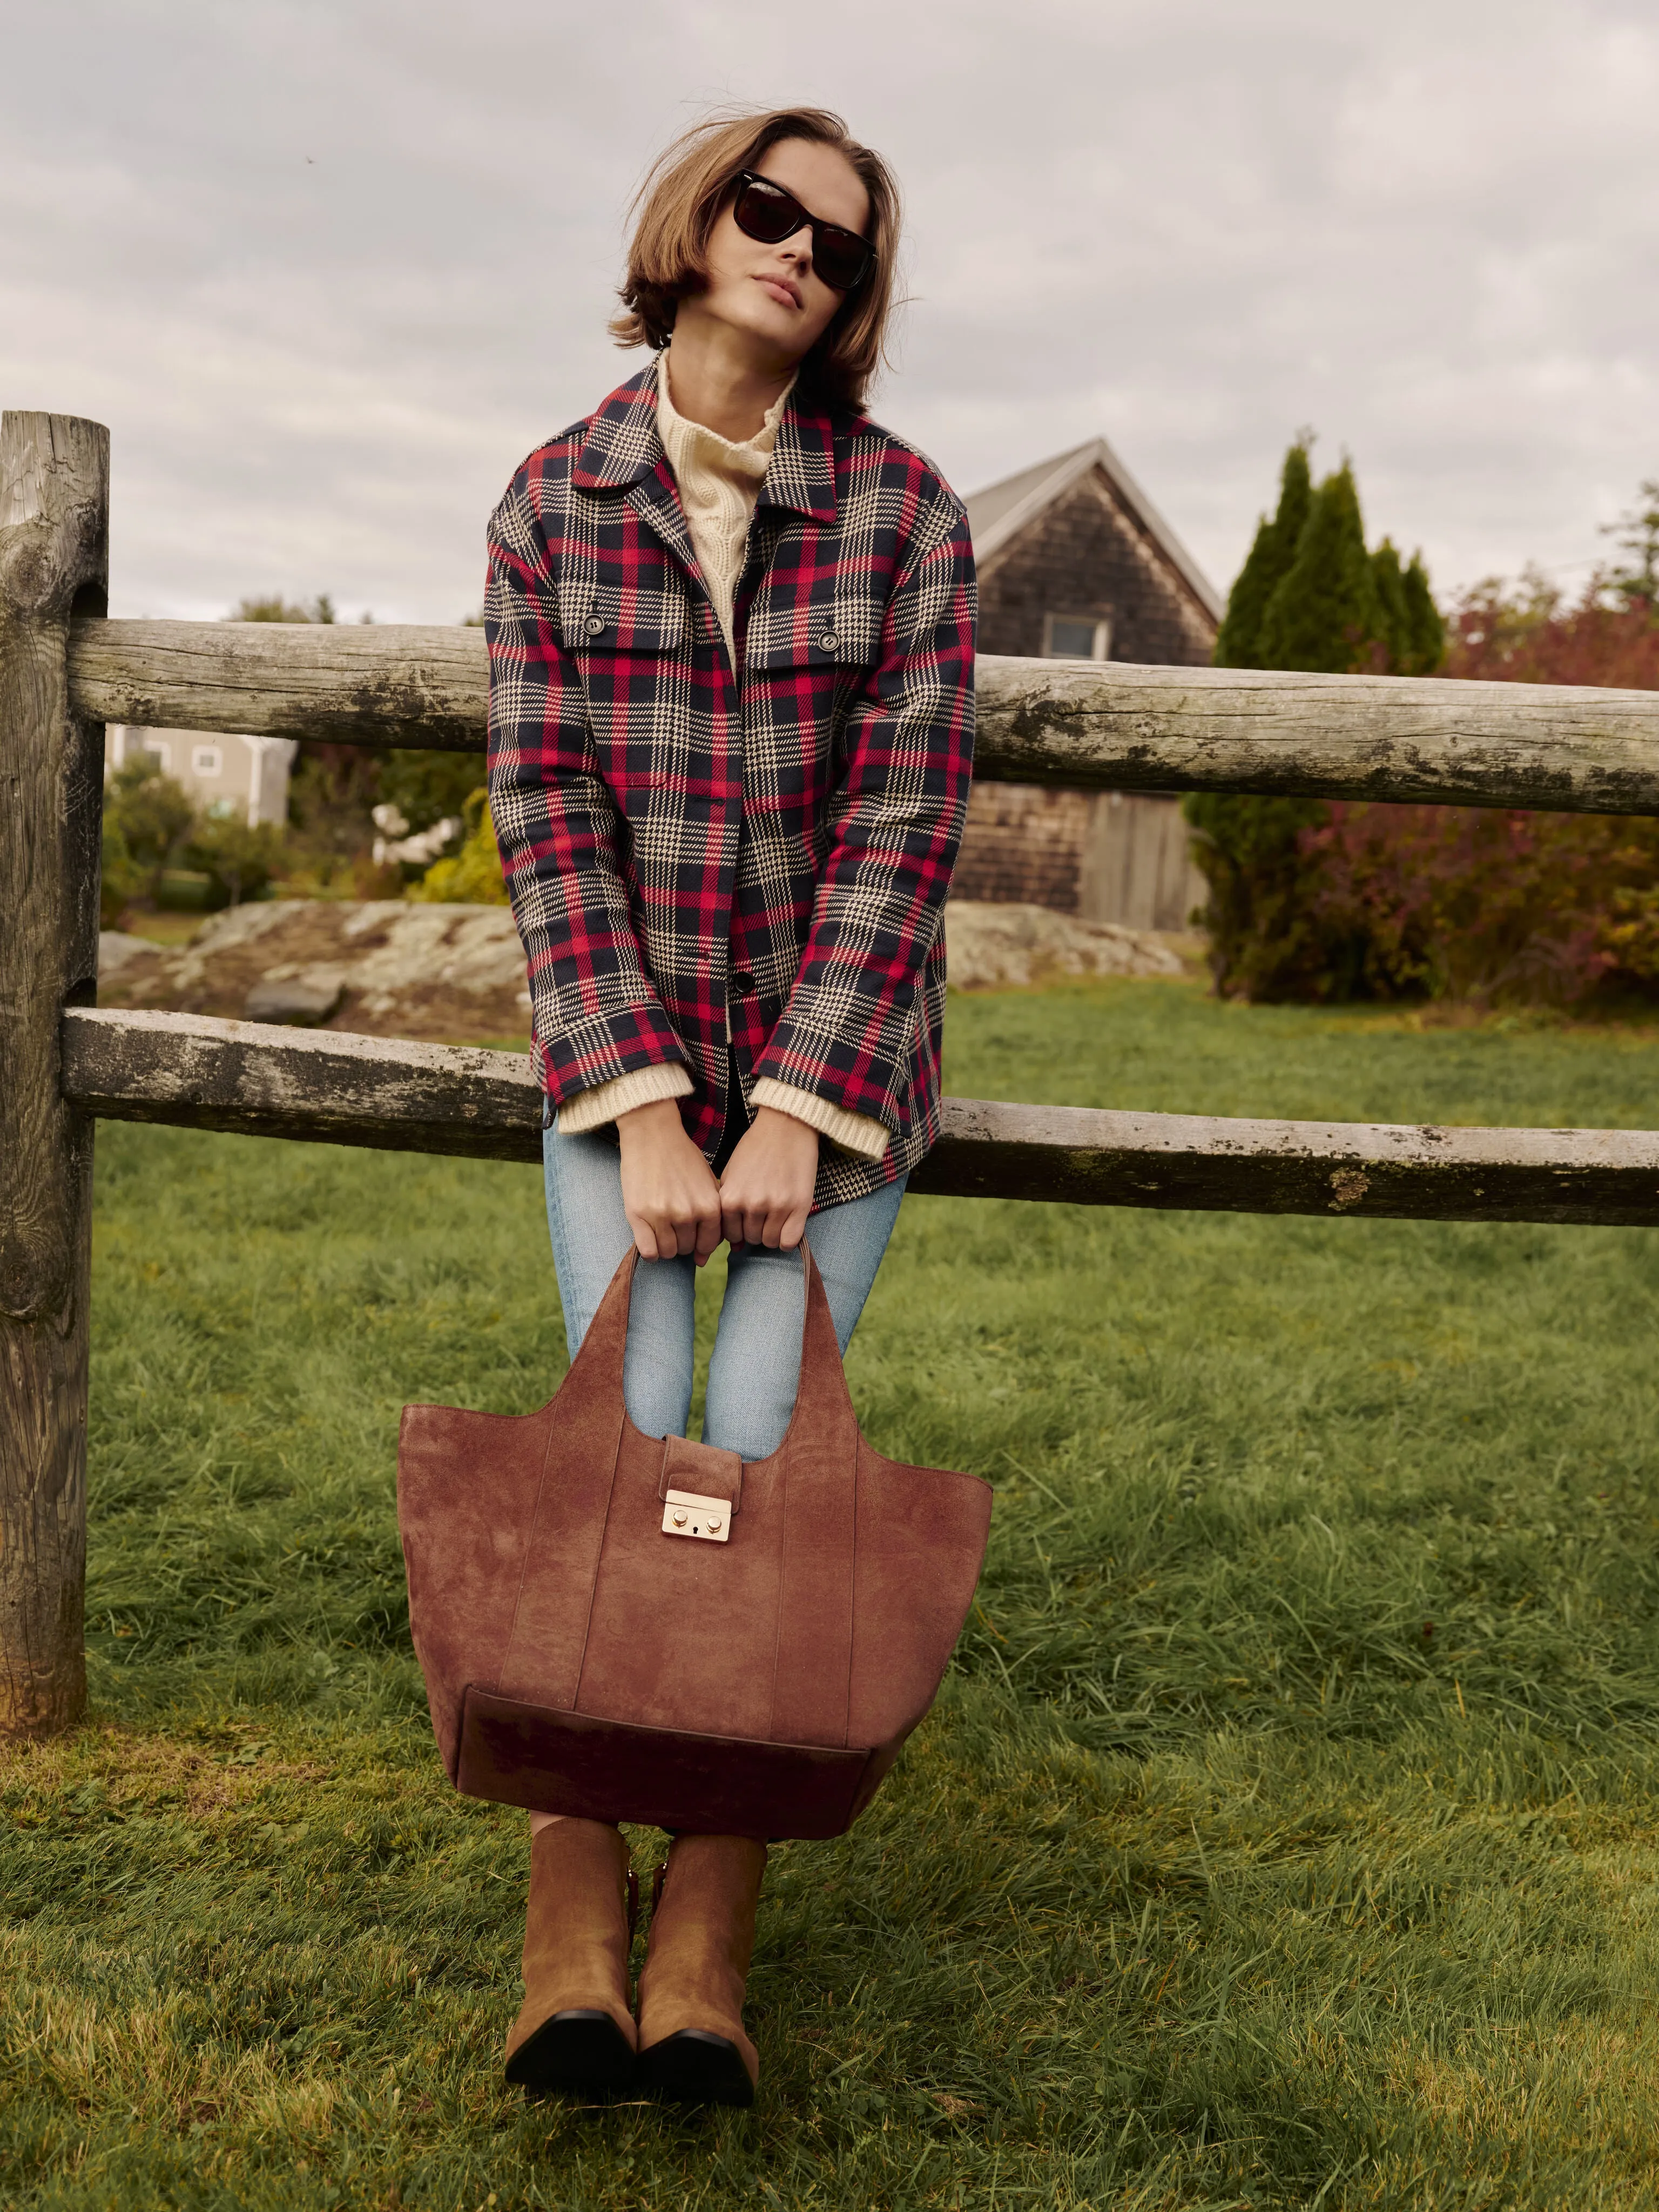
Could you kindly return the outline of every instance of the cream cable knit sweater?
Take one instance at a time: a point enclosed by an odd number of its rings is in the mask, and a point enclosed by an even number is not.
[[[658,425],[703,577],[734,661],[733,599],[745,556],[750,527],[793,379],[764,416],[761,428],[747,441],[737,442],[678,414],[671,397],[669,357],[665,352],[659,361]]]
[[[766,413],[760,430],[750,440],[737,443],[678,414],[669,389],[669,356],[659,356],[658,426],[676,480],[698,563],[734,662],[733,610],[735,592],[745,557],[749,530],[792,383]],[[639,1069],[580,1093],[559,1109],[559,1129],[571,1134],[592,1130],[644,1103],[690,1093],[694,1086],[689,1070],[678,1063]],[[879,1159],[887,1149],[890,1133],[875,1119],[852,1114],[804,1090],[764,1077],[753,1085],[753,1103],[784,1112],[807,1123],[842,1149],[863,1158]]]

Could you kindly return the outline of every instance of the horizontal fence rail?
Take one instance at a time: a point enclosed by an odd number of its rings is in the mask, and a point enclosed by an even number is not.
[[[1586,1224],[1659,1224],[1659,1133],[1610,1130],[1541,1130],[1279,1121],[1013,1104],[946,1098],[941,1138],[910,1181],[915,1193],[1176,1209]],[[73,1009],[63,1016],[64,1092],[82,1110],[105,1118],[494,1159],[533,1161],[541,1158],[541,1096],[527,1055],[262,1025],[164,1012]]]
[[[1619,813],[1659,812],[1659,693],[1595,689],[981,657],[978,664],[979,720],[975,774],[986,780],[1129,791],[1187,788]],[[88,619],[73,624],[67,662],[73,709],[88,720],[428,749],[480,750],[484,743],[487,661],[482,631],[458,627],[205,623]]]

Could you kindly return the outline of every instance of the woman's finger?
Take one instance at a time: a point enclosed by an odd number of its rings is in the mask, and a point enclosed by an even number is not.
[[[793,1250],[799,1247],[802,1240],[808,1215],[808,1208],[804,1206],[798,1206],[788,1212],[783,1222],[780,1237],[781,1249]]]
[[[677,1248],[680,1255],[694,1255],[701,1250],[706,1230],[705,1220],[701,1207],[689,1211],[677,1224]]]

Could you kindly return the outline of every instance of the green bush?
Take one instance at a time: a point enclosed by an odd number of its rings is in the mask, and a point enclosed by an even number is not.
[[[124,913],[137,901],[150,895],[149,874],[134,860],[118,824],[111,820],[106,811],[103,827],[100,857],[100,915],[101,928],[111,929],[117,927]]]
[[[115,770],[106,788],[100,865],[100,925],[115,927],[126,908],[143,903],[218,908],[261,896],[281,871],[284,853],[283,832],[274,823],[249,824],[240,815],[208,816],[198,813],[190,795],[178,781],[162,772],[152,754],[143,753]]]
[[[208,875],[213,887],[210,902],[214,908],[238,904],[261,896],[282,872],[285,854],[284,832],[272,823],[249,823],[240,815],[197,817],[182,851],[186,865]]]
[[[155,756],[144,751],[116,769],[106,787],[100,872],[100,915],[104,927],[113,927],[127,905],[156,900],[163,872],[170,866],[194,819],[193,803],[181,785],[161,771]]]

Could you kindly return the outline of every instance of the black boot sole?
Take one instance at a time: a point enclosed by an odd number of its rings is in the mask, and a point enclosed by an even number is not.
[[[506,2066],[506,2080],[532,2095],[559,2093],[611,2094],[632,2086],[636,2063],[635,2054],[612,2015],[603,2010],[575,2009],[555,2013],[514,2055]]]
[[[705,2031],[686,2029],[664,2039],[640,2054],[635,2067],[635,2087],[644,2094],[665,2101],[746,2107],[754,2104],[755,2090],[737,2046],[729,2039]]]

